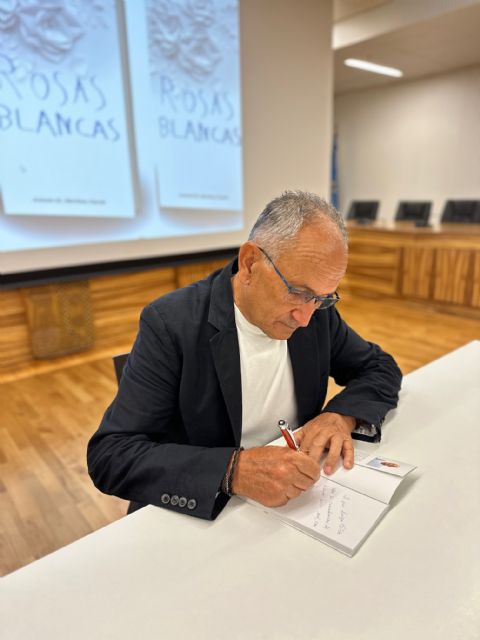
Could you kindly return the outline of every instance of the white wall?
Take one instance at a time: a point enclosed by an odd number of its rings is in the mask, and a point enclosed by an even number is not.
[[[333,48],[336,49],[352,45],[402,28],[415,23],[429,20],[442,14],[476,4],[479,0],[386,0],[377,6],[359,12],[337,21],[333,30]]]
[[[328,198],[330,191],[330,167],[333,125],[333,53],[331,49],[332,1],[325,0],[240,0],[244,145],[245,212],[248,229],[268,201],[286,189],[308,189]]]
[[[338,136],[338,160],[340,207],[345,213],[352,199],[380,199],[379,219],[393,219],[398,201],[404,199],[433,200],[431,221],[439,219],[446,198],[480,198],[480,66],[443,75],[381,88],[342,94],[335,98],[335,126]]]

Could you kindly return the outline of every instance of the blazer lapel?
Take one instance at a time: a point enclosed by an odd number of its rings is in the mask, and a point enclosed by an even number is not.
[[[211,338],[210,342],[213,359],[219,382],[233,430],[236,446],[240,445],[241,436],[242,410],[240,365],[240,360],[237,334],[235,326],[221,331]]]
[[[322,381],[319,361],[318,346],[315,333],[308,328],[302,329],[297,329],[288,341],[288,348],[292,366],[297,403],[299,426],[303,425],[309,419],[320,412],[324,399],[328,377],[324,376],[326,380]]]
[[[226,266],[214,283],[212,289],[209,317],[209,323],[219,331],[209,340],[214,364],[225,403],[232,427],[236,446],[240,445],[242,425],[242,409],[240,359],[237,332],[235,323],[233,295],[231,283],[231,277],[237,270],[237,260]]]

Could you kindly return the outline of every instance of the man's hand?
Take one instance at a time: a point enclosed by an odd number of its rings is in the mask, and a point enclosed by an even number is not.
[[[268,507],[282,506],[308,489],[317,481],[320,475],[320,466],[314,458],[297,451],[293,451],[287,447],[267,446],[248,449],[240,452],[234,474],[232,486],[234,493],[254,500]]]
[[[321,414],[308,422],[299,430],[295,432],[295,438],[300,446],[300,450],[319,462],[324,450],[328,449],[328,454],[323,466],[324,471],[327,475],[333,472],[340,456],[343,456],[343,466],[347,469],[352,468],[354,463],[354,450],[351,433],[355,427],[355,418],[327,412]]]

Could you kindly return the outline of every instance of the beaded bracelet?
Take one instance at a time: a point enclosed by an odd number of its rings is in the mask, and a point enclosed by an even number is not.
[[[231,497],[234,495],[232,486],[233,482],[233,478],[236,466],[238,461],[239,453],[245,449],[243,447],[239,447],[233,451],[228,467],[222,482],[222,492],[226,494]]]

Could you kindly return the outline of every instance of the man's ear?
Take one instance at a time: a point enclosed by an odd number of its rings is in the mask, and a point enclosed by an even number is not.
[[[257,248],[255,244],[249,241],[248,241],[240,246],[238,257],[238,275],[239,279],[242,284],[249,284],[251,280],[254,266],[258,259]]]

